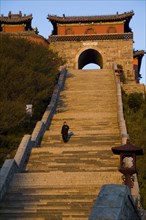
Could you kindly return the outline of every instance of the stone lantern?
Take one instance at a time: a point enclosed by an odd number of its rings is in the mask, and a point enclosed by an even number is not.
[[[112,152],[115,154],[120,155],[120,166],[119,171],[124,174],[123,179],[125,184],[129,186],[130,191],[133,186],[133,174],[137,172],[136,167],[136,155],[143,155],[143,149],[135,146],[130,143],[129,140],[128,140],[126,144],[118,147],[114,147],[112,148]]]

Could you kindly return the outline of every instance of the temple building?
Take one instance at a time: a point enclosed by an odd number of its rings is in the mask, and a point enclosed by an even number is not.
[[[11,36],[19,37],[23,37],[33,41],[42,43],[47,46],[48,46],[48,42],[45,38],[37,34],[39,33],[37,28],[32,28],[31,24],[32,20],[33,19],[32,14],[28,15],[24,14],[23,16],[21,11],[20,10],[19,14],[14,14],[10,11],[8,14],[8,16],[1,15],[0,18],[0,34],[7,34]]]
[[[99,34],[124,33],[131,32],[131,30],[129,27],[129,23],[131,19],[134,14],[133,12],[128,12],[130,13],[118,14],[114,15],[98,16],[74,16],[70,17],[63,15],[63,17],[47,15],[49,16],[47,17],[52,24],[53,26],[53,30],[52,35],[92,35]]]
[[[132,11],[129,12],[125,12],[121,14],[117,13],[113,15],[86,16],[66,16],[64,13],[63,16],[52,15],[48,15],[47,19],[50,21],[53,27],[52,35],[49,38],[50,45],[54,50],[58,50],[61,56],[64,56],[67,61],[68,66],[79,69],[83,68],[87,64],[91,62],[97,64],[102,68],[108,68],[115,62],[123,67],[125,74],[125,78],[130,81],[135,80],[138,84],[140,77],[140,70],[143,54],[144,56],[145,51],[133,52],[133,34],[132,30],[129,26],[130,21],[135,13]],[[54,44],[58,46],[55,48]],[[74,55],[75,59],[72,59]],[[78,51],[78,54],[75,53]],[[74,52],[73,47],[75,50]]]
[[[5,32],[22,32],[31,31],[34,29],[31,27],[32,15],[25,16],[27,15],[22,16],[22,14],[20,10],[19,14],[13,14],[10,12],[9,11],[8,16],[5,16],[1,15],[0,20],[0,31]]]

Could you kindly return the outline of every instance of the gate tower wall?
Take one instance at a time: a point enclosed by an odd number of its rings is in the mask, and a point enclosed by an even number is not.
[[[115,63],[120,64],[123,68],[125,75],[126,79],[134,79],[133,66],[133,39],[128,39],[124,40],[119,39],[117,40],[110,40],[80,41],[60,41],[50,42],[49,48],[53,50],[53,51],[58,52],[58,54],[66,60],[67,67],[69,68],[78,69],[78,60],[81,53],[88,49],[93,49],[100,53],[102,57],[103,63],[103,69],[111,68],[113,63]]]

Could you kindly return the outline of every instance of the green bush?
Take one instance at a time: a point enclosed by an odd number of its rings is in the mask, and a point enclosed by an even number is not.
[[[12,151],[18,147],[20,141],[24,134],[32,131],[37,121],[41,119],[43,113],[51,98],[52,93],[58,77],[59,69],[60,65],[64,63],[62,59],[58,55],[48,48],[40,44],[24,39],[18,38],[14,38],[7,36],[0,35],[0,103],[0,149],[1,155],[11,154],[11,149]],[[26,113],[26,104],[33,104],[33,113],[32,118]],[[0,161],[1,165],[5,157],[1,156]]]
[[[134,110],[135,112],[139,110],[143,102],[143,95],[140,93],[133,93],[129,95],[128,98],[128,104],[129,108]]]
[[[123,99],[124,115],[126,122],[127,127],[129,136],[130,136],[131,143],[138,147],[142,147],[145,153],[146,152],[146,102],[142,94],[136,93],[135,93],[128,95],[123,92]],[[139,184],[140,188],[141,200],[143,206],[146,210],[146,156],[144,152],[143,156],[137,156],[137,167]]]

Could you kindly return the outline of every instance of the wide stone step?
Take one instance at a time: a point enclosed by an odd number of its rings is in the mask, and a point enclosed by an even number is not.
[[[116,184],[117,182],[121,183],[121,173],[118,172],[118,169],[117,172],[112,173],[107,171],[103,172],[74,172],[66,173],[59,171],[54,171],[47,173],[25,173],[15,174],[15,175],[12,182],[11,187],[26,187],[24,188],[32,187],[47,186],[70,186],[74,187],[79,186],[90,186],[98,184],[102,185],[107,183],[111,183]]]
[[[91,210],[101,186],[107,181],[110,183],[114,181],[114,183],[121,181],[121,176],[119,172],[115,173],[107,173],[109,172],[99,173],[90,172],[86,173],[82,172],[78,173],[50,172],[52,173],[26,173],[16,174],[5,198],[0,204],[0,213],[1,219],[22,219],[29,218],[29,219],[37,217],[42,218],[42,217],[50,219],[78,219],[83,218],[87,220]]]
[[[76,147],[74,146],[79,146],[79,144],[86,146],[97,146],[97,151],[98,149],[98,147],[106,145],[110,147],[114,147],[115,145],[120,144],[120,141],[118,137],[118,132],[115,128],[112,133],[107,131],[106,130],[106,134],[104,135],[102,130],[101,127],[99,131],[95,130],[90,130],[92,131],[85,132],[81,130],[76,130],[72,128],[70,130],[68,136],[68,142],[64,144],[62,141],[61,132],[59,127],[57,131],[57,128],[53,133],[49,131],[46,132],[42,141],[41,146],[47,145],[48,143],[48,147],[50,147],[49,143],[53,142],[51,141],[58,143],[58,147],[63,145],[64,146],[74,145],[72,146]],[[76,142],[79,138],[80,142]],[[110,148],[109,149],[110,151]]]

